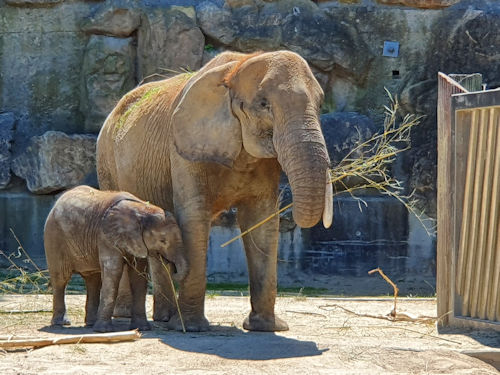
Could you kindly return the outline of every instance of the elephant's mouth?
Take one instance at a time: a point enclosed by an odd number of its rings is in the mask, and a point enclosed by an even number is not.
[[[185,277],[186,271],[187,270],[183,270],[183,266],[182,264],[178,265],[173,261],[158,253],[157,257],[163,266],[164,269],[166,270],[169,277],[175,281],[180,281]]]
[[[170,265],[170,271],[171,271],[173,275],[177,275],[178,273],[176,265],[173,261],[171,261],[168,259],[162,256],[162,263],[167,266]]]
[[[177,273],[177,269],[175,263],[159,253],[158,254],[157,252],[156,257],[170,273],[175,274]]]

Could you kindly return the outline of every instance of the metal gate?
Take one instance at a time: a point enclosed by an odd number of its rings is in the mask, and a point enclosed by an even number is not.
[[[438,248],[437,275],[438,313],[444,325],[491,328],[500,330],[500,90],[470,92],[446,75],[439,74],[438,124]]]

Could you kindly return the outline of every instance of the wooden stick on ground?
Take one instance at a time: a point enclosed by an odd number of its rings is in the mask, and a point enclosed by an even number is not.
[[[344,307],[337,304],[329,304],[325,305],[319,306],[320,309],[328,311],[332,311],[326,308],[333,307],[338,308],[346,312],[359,317],[365,317],[370,318],[387,320],[395,322],[396,321],[403,321],[419,323],[431,323],[436,321],[436,317],[431,316],[419,315],[415,315],[404,313],[397,313],[394,317],[391,313],[387,315],[378,315],[359,313],[348,309]]]
[[[136,329],[131,331],[96,334],[68,335],[66,336],[50,338],[35,338],[0,341],[0,348],[9,348],[32,347],[37,348],[52,345],[69,344],[92,343],[110,343],[128,341],[133,341],[138,339],[142,336]]]
[[[392,280],[390,280],[388,276],[386,276],[382,270],[378,267],[378,268],[372,270],[367,273],[371,275],[376,272],[378,272],[384,279],[387,282],[393,287],[394,291],[394,307],[392,311],[391,312],[391,316],[396,317],[396,308],[397,298],[399,290],[396,285]]]

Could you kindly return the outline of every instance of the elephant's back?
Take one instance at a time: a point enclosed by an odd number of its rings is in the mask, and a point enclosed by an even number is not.
[[[58,224],[65,233],[81,230],[88,226],[92,221],[97,219],[98,212],[105,207],[108,194],[88,186],[83,185],[71,189],[62,194],[57,200],[48,217],[47,222],[53,221]]]
[[[136,88],[123,96],[108,117],[103,126],[103,130],[115,140],[119,140],[126,136],[131,129],[151,122],[160,115],[167,115],[172,111],[172,107],[178,95],[190,77],[188,74],[183,74],[164,80],[147,83]],[[145,123],[143,119],[149,119]]]
[[[69,190],[61,195],[50,212],[45,223],[44,237],[45,249],[48,262],[54,264],[63,262],[74,270],[79,272],[89,267],[94,270],[97,266],[97,245],[96,240],[102,214],[106,207],[111,202],[112,194],[94,189],[88,186],[82,185]]]
[[[170,152],[173,146],[170,119],[180,93],[190,78],[192,74],[182,74],[166,80],[148,83],[133,90],[124,96],[107,119],[99,137],[97,149],[97,165],[100,187],[104,188],[128,191],[140,198],[149,201],[166,209],[171,209],[171,198]]]

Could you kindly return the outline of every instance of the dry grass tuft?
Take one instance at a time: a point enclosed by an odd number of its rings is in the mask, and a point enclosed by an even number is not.
[[[390,102],[390,106],[384,106],[386,114],[383,131],[357,146],[347,154],[339,164],[330,169],[330,183],[343,185],[345,189],[339,192],[334,192],[334,196],[348,191],[361,204],[368,205],[361,199],[352,193],[362,189],[375,189],[400,201],[420,222],[429,235],[433,235],[435,231],[435,220],[427,218],[424,212],[417,209],[418,200],[414,197],[414,192],[405,195],[402,182],[394,178],[390,173],[390,167],[399,154],[411,149],[411,130],[420,123],[422,116],[407,114],[401,118],[399,114],[400,110],[397,98],[395,98],[386,90]],[[352,188],[346,188],[344,181],[350,177],[354,177],[364,182]]]
[[[49,280],[47,270],[41,270],[38,266],[28,254],[15,234],[11,227],[10,229],[11,233],[19,245],[15,252],[7,254],[0,249],[0,255],[7,260],[10,265],[7,269],[5,273],[0,274],[0,295],[5,294],[46,294],[48,291]],[[36,271],[29,271],[33,269]]]

